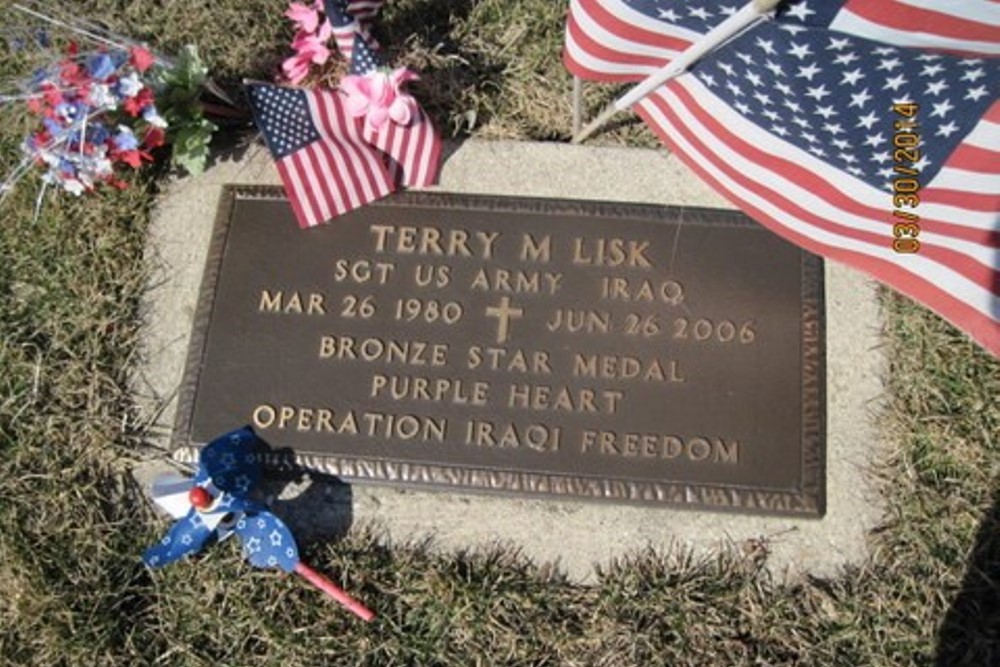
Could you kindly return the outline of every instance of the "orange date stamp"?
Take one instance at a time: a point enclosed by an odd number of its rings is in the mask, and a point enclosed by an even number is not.
[[[893,169],[895,175],[892,181],[893,229],[892,249],[898,253],[915,253],[919,251],[920,217],[914,210],[920,205],[920,172],[917,166],[921,158],[920,147],[920,129],[916,117],[919,111],[919,105],[915,103],[896,103],[892,108],[897,117],[893,124]]]

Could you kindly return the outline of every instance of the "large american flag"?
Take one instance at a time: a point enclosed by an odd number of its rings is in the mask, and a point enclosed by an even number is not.
[[[759,23],[700,60],[688,73],[661,87],[634,107],[668,145],[698,174],[756,220],[802,247],[859,268],[928,306],[967,332],[994,355],[1000,356],[1000,70],[1000,5],[984,0],[801,0],[782,5],[776,20]],[[700,0],[571,0],[564,61],[573,74],[603,81],[637,81],[653,73],[738,8],[738,3]],[[919,251],[899,254],[893,250],[894,224],[912,221],[907,215],[919,217]],[[916,206],[893,201],[893,181],[907,177],[912,188],[914,175],[920,187]],[[904,132],[919,135],[918,152],[894,153],[893,137]],[[912,119],[893,110],[896,103],[914,103]]]
[[[301,227],[312,227],[389,194],[395,187],[382,155],[362,134],[361,122],[347,114],[341,93],[335,90],[305,90],[284,88],[267,84],[249,84],[247,89],[257,124],[274,159],[295,215]]]

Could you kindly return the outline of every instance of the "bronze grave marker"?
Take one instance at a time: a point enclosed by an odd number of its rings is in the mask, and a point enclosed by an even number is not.
[[[299,230],[280,189],[230,186],[224,198],[205,272],[174,433],[177,445],[192,448],[229,429],[249,422],[275,448],[291,447],[304,465],[348,479],[434,487],[820,516],[825,504],[825,399],[822,261],[777,237],[734,211],[408,192],[366,207],[319,229]]]

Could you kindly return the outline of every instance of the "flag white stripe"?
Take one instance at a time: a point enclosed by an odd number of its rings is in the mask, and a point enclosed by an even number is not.
[[[932,187],[980,194],[993,194],[1000,193],[1000,174],[992,174],[952,168],[942,168],[932,181]]]
[[[986,0],[895,0],[899,2],[917,8],[947,14],[954,17],[1000,27],[1000,4],[994,1]]]
[[[962,142],[998,153],[998,158],[1000,158],[1000,124],[992,122],[983,119]]]
[[[940,50],[944,49],[995,55],[1000,54],[1000,43],[986,42],[953,38],[938,34],[932,34],[906,30],[898,30],[886,25],[870,21],[846,9],[839,12],[829,28],[877,41],[903,46]]]
[[[647,100],[641,103],[645,111],[654,117],[658,125],[670,131],[671,137],[689,157],[695,160],[733,196],[760,210],[788,229],[828,247],[851,251],[890,264],[893,270],[918,276],[933,283],[941,289],[950,293],[951,298],[964,303],[992,320],[1000,319],[1000,298],[964,276],[918,253],[901,256],[886,246],[878,246],[855,239],[838,235],[804,221],[782,209],[769,198],[747,189],[730,179],[728,175],[716,167],[710,158],[702,154],[683,137],[654,104]],[[675,111],[688,128],[702,139],[712,133],[701,124],[668,87],[657,92]],[[906,257],[906,265],[900,264],[900,257]],[[733,156],[731,151],[726,157]]]
[[[983,231],[995,231],[1000,223],[1000,212],[992,211],[973,212],[959,207],[922,200],[917,211],[922,218],[944,222],[958,226]],[[887,198],[890,193],[886,192]],[[936,178],[934,184],[936,188]]]

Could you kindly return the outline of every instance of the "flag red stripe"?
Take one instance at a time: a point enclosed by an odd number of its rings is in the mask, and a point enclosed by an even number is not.
[[[664,128],[660,127],[646,111],[640,107],[636,110],[687,166],[697,173],[709,184],[751,217],[765,224],[771,229],[796,244],[810,251],[860,269],[916,300],[921,302],[962,328],[980,344],[996,356],[1000,356],[1000,326],[988,316],[934,284],[896,264],[838,247],[828,245],[790,229],[767,213],[732,192],[701,165],[699,161],[678,146]],[[666,107],[672,123],[678,125],[676,116]]]
[[[921,201],[930,202],[966,209],[984,211],[996,211],[1000,202],[1000,195],[992,194],[985,194],[930,187],[926,187],[920,191]]]
[[[398,185],[403,182],[403,171],[402,166],[392,156],[393,154],[390,148],[395,140],[396,142],[399,129],[395,123],[391,123],[388,128],[386,128],[375,137],[373,143],[386,154],[386,161],[391,180]]]
[[[671,35],[646,29],[634,23],[620,19],[612,12],[605,7],[601,0],[578,0],[578,6],[591,17],[594,22],[599,24],[609,32],[621,38],[645,45],[661,48],[680,51],[688,47],[691,42]],[[670,24],[662,23],[663,29],[667,31],[671,28]],[[657,23],[652,19],[644,19],[651,23]],[[665,64],[660,60],[659,65]]]
[[[439,138],[436,128],[430,118],[425,116],[424,122],[430,135],[430,153],[425,162],[425,177],[422,182],[417,184],[422,187],[433,185],[438,182],[441,157],[443,145]]]
[[[426,161],[430,153],[429,137],[423,116],[419,115],[414,119],[414,123],[408,130],[411,135],[412,147],[410,160],[413,168],[407,174],[407,185],[419,186],[426,177]]]
[[[844,9],[869,21],[898,30],[914,32],[921,32],[956,39],[1000,43],[1000,29],[980,21],[971,21],[947,14],[888,0],[854,0],[846,5]]]
[[[289,171],[295,184],[295,190],[302,206],[308,217],[309,226],[313,226],[321,222],[313,201],[311,197],[311,187],[309,186],[303,166],[301,153],[296,153],[288,157]]]
[[[567,24],[567,31],[568,39],[572,39],[578,46],[590,56],[619,65],[625,65],[641,68],[657,69],[667,62],[662,58],[648,57],[637,54],[628,54],[606,47],[595,41],[578,25],[574,17],[570,15]],[[574,59],[568,48],[563,50],[563,60],[566,67],[574,75],[583,78],[598,78],[602,81],[608,82],[639,81],[646,77],[641,70],[633,73],[613,73],[594,70]]]
[[[922,218],[920,224],[927,231],[932,231],[940,235],[986,247],[1000,249],[1000,230],[979,229],[930,218]],[[895,222],[902,222],[902,220],[894,220],[890,213],[887,217]],[[918,208],[912,211],[919,216],[920,209]]]
[[[696,100],[681,86],[672,86],[671,91],[681,99],[684,106],[717,137],[734,151],[770,171],[781,174],[841,209],[872,221],[872,230],[861,230],[821,217],[743,173],[721,158],[717,159],[717,167],[731,179],[749,190],[755,191],[796,218],[833,234],[882,247],[888,247],[892,237],[888,195],[886,209],[873,209],[861,205],[852,198],[845,197],[823,177],[801,167],[797,164],[765,153],[729,131],[724,124],[699,106]],[[993,269],[973,260],[969,256],[946,247],[925,244],[921,249],[921,254],[945,266],[974,282],[991,287],[995,293],[1000,293],[1000,285],[990,285]],[[680,120],[661,95],[654,94],[647,100],[667,116],[685,139],[703,155],[714,157],[714,151]],[[938,230],[932,221],[925,221],[926,228]],[[645,113],[644,118],[655,128],[654,120]],[[661,137],[667,136],[657,127]]]
[[[290,159],[286,158],[275,162],[285,188],[289,196],[288,198],[298,223],[301,228],[307,228],[315,224],[302,206],[297,187],[293,180],[289,171],[289,166],[285,163]]]
[[[1000,154],[996,151],[969,144],[960,144],[948,159],[948,165],[954,168],[963,169],[973,171],[979,171],[983,165],[1000,163]]]
[[[310,146],[295,153],[292,157],[302,186],[302,190],[312,212],[316,224],[323,222],[330,207],[323,205],[319,197],[318,181],[315,174],[315,166],[313,162],[313,154]]]
[[[394,181],[398,184],[404,182],[405,176],[405,172],[404,167],[396,157],[401,149],[405,136],[400,128],[394,127],[392,131],[383,138],[383,150],[388,156],[387,160],[391,165],[391,171]]]
[[[1000,100],[999,100],[992,103],[983,116],[984,119],[992,123],[996,123],[1000,124]]]
[[[436,166],[439,160],[441,143],[437,136],[436,130],[430,118],[421,111],[419,124],[421,136],[420,170],[415,174],[413,185],[420,187],[431,185],[436,182]]]
[[[410,148],[411,137],[410,133],[401,130],[395,134],[393,143],[390,146],[391,152],[387,151],[399,166],[399,182],[402,183],[408,181],[410,167],[406,158]]]

